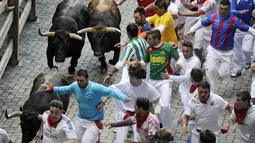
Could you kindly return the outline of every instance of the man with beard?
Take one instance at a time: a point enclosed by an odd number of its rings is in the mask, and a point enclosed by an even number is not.
[[[207,81],[203,81],[199,83],[198,88],[198,94],[194,96],[189,100],[187,108],[185,110],[185,115],[183,119],[183,125],[182,134],[186,134],[188,130],[187,126],[191,116],[193,112],[194,114],[194,120],[196,123],[194,128],[192,131],[191,143],[197,143],[199,139],[199,133],[208,129],[209,130],[213,132],[216,136],[217,140],[217,143],[219,139],[219,135],[221,130],[220,126],[218,122],[219,111],[224,109],[228,111],[231,113],[233,109],[232,106],[229,105],[227,101],[226,101],[221,97],[215,94],[211,93],[210,92],[210,85]]]
[[[234,16],[230,14],[230,4],[229,0],[223,0],[220,2],[219,9],[219,13],[217,13],[213,14],[202,20],[197,22],[190,30],[190,31],[186,33],[186,37],[188,35],[192,35],[192,33],[203,27],[206,27],[212,25],[212,33],[211,40],[210,44],[207,49],[206,64],[205,62],[206,75],[212,87],[212,91],[217,94],[219,82],[220,81],[229,76],[230,68],[232,62],[234,43],[234,36],[237,28],[241,30],[241,31],[248,32],[250,32],[246,34],[250,34],[255,35],[255,30],[242,22],[241,20]]]
[[[146,21],[146,12],[144,8],[142,7],[137,7],[134,11],[134,21],[137,26],[138,24],[138,36],[141,37],[146,38],[146,32],[152,29],[150,24]],[[129,39],[125,42],[118,43],[114,46],[117,47],[123,47],[127,45],[129,43],[130,39]]]
[[[251,96],[249,92],[248,91],[244,91],[240,90],[242,91],[238,91],[236,95],[236,101],[234,105],[234,109],[231,115],[231,124],[233,124],[237,123],[240,130],[241,137],[242,141],[242,143],[254,143],[255,141],[255,130],[254,132],[255,124],[255,107],[251,102]]]
[[[100,121],[104,119],[104,110],[101,110],[105,103],[102,102],[101,99],[104,96],[113,97],[126,102],[133,100],[128,97],[119,91],[118,90],[114,90],[112,89],[91,81],[89,80],[89,76],[86,70],[81,69],[77,72],[76,81],[77,82],[73,82],[71,85],[67,86],[63,86],[59,87],[47,85],[42,85],[42,88],[46,90],[54,92],[60,95],[73,93],[78,103],[78,109],[79,107],[78,113],[75,124],[76,126],[75,128],[78,141],[78,143],[85,143],[83,142],[89,143],[93,143],[97,141],[99,132],[103,127]]]

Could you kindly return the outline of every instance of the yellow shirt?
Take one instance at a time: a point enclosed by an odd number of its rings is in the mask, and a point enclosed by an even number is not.
[[[154,24],[154,26],[155,28],[159,26],[160,25],[164,25],[165,27],[165,28],[162,34],[161,39],[162,42],[173,42],[178,45],[178,42],[174,27],[174,21],[171,14],[168,12],[166,12],[166,13],[161,16],[160,16],[156,14],[150,17],[149,17],[148,21],[150,24]]]

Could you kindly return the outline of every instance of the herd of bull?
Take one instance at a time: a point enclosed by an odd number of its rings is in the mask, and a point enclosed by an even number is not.
[[[120,50],[119,48],[114,48],[115,44],[120,42],[121,31],[120,30],[121,15],[117,6],[113,0],[91,0],[88,7],[78,0],[63,0],[57,7],[52,20],[52,25],[49,32],[43,32],[39,29],[39,34],[42,36],[48,36],[47,59],[49,68],[52,69],[50,73],[41,73],[34,79],[33,86],[29,98],[20,109],[20,111],[15,111],[9,114],[8,114],[6,109],[5,115],[7,119],[18,116],[20,117],[22,133],[22,143],[29,143],[35,136],[40,126],[41,122],[38,118],[38,114],[43,114],[44,111],[48,110],[48,106],[51,100],[58,99],[62,101],[64,106],[64,110],[67,110],[69,102],[69,95],[60,96],[50,91],[44,91],[40,88],[42,84],[61,86],[68,85],[75,80],[74,79],[73,75],[83,48],[85,43],[85,33],[87,33],[88,38],[95,56],[97,57],[101,63],[101,71],[107,71],[107,65],[104,53],[114,50],[114,54],[113,59],[109,60],[109,64],[116,64],[119,58]],[[56,62],[64,62],[66,57],[71,57],[71,61],[68,70],[69,75],[65,75],[52,70],[56,68],[53,63],[54,56]]]

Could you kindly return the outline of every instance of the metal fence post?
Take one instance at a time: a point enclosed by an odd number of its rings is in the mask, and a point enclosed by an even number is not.
[[[10,28],[8,35],[8,40],[10,40],[10,38],[13,38],[14,41],[13,46],[13,52],[9,62],[9,64],[14,65],[18,65],[19,61],[19,0],[8,0],[8,6],[12,6],[16,7],[14,9],[14,14],[13,21]]]
[[[36,11],[37,7],[36,0],[31,0],[32,4],[31,9],[29,16],[27,20],[32,21],[36,21],[37,20]]]

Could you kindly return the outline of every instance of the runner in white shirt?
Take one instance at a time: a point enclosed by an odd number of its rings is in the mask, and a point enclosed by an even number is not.
[[[8,135],[6,131],[0,128],[0,143],[12,143],[12,141],[11,141],[9,136]],[[1,3],[0,2],[0,4],[1,4]]]
[[[194,120],[196,123],[195,127],[192,131],[192,135],[191,140],[192,143],[197,143],[199,138],[199,133],[202,131],[209,130],[211,131],[216,135],[217,139],[217,143],[218,143],[219,136],[220,134],[221,128],[218,122],[218,119],[219,111],[225,109],[229,111],[231,113],[233,109],[232,106],[229,105],[227,101],[226,101],[221,97],[215,94],[211,93],[210,92],[210,86],[208,82],[204,81],[203,81],[199,83],[198,88],[198,94],[193,97],[189,100],[187,108],[185,110],[185,117],[183,120],[183,125],[182,134],[186,134],[188,130],[187,127],[188,122],[192,113],[194,113]]]
[[[184,112],[185,110],[186,108],[189,100],[195,95],[197,95],[198,91],[197,86],[198,88],[198,84],[203,80],[203,73],[201,69],[199,68],[193,68],[189,74],[186,74],[182,76],[176,76],[170,75],[170,76],[166,73],[167,74],[162,74],[162,78],[169,79],[175,82],[176,82],[180,83],[179,90],[179,92],[181,96],[181,100],[183,104],[184,107]],[[192,131],[196,123],[195,121],[190,119],[188,123],[188,134],[187,132],[188,139],[190,139],[192,134]],[[181,118],[177,121],[177,125],[182,124],[182,119],[183,119],[185,115],[183,111],[183,114]],[[194,116],[193,114],[192,116]],[[181,86],[182,85],[184,86]]]
[[[236,95],[236,101],[234,105],[234,110],[231,115],[231,119],[232,123],[231,124],[237,123],[240,130],[241,137],[242,141],[242,143],[254,143],[255,141],[255,129],[254,131],[255,125],[255,106],[250,102],[251,98],[251,96],[249,92],[248,91],[244,91],[240,90],[242,91],[238,91]]]
[[[201,66],[199,59],[195,56],[193,54],[193,50],[192,43],[188,42],[189,41],[184,41],[182,45],[184,47],[180,48],[182,49],[182,53],[180,53],[180,57],[177,63],[176,62],[176,66],[180,68],[180,76],[169,75],[167,74],[161,74],[164,76],[161,78],[164,78],[172,80],[172,81],[180,83],[179,87],[179,91],[181,98],[181,100],[184,106],[184,110],[186,107],[188,102],[191,97],[189,94],[190,87],[191,87],[193,83],[192,82],[190,78],[190,74],[193,68],[200,68]],[[201,74],[202,78],[203,78],[203,73]],[[200,82],[202,80],[201,78]]]
[[[63,106],[62,102],[58,100],[52,100],[50,103],[50,110],[44,112],[42,116],[42,123],[40,128],[37,133],[37,136],[41,136],[43,131],[43,138],[42,143],[75,143],[77,142],[77,138],[76,136],[74,127],[72,122],[68,117],[63,114],[62,115]]]
[[[188,8],[192,8],[197,7],[198,9],[198,11],[190,12],[179,12],[179,16],[198,17],[199,15],[200,20],[201,20],[210,15],[217,12],[216,0],[196,0],[191,3],[187,4],[185,0],[181,0],[182,3],[184,7]],[[212,29],[212,28],[210,25],[209,27],[205,27],[201,29],[198,31],[196,31],[195,36],[194,46],[195,52],[198,57],[202,63],[204,62],[204,58],[203,54],[202,56],[203,50],[205,54],[207,50],[206,49],[208,46],[211,39]]]
[[[145,64],[144,66],[141,62],[135,61],[131,62],[128,62],[128,67],[129,79],[120,82],[120,83],[112,85],[109,87],[119,90],[126,95],[127,95],[133,99],[135,99],[138,97],[147,97],[150,101],[154,103],[154,105],[158,105],[157,109],[155,110],[156,114],[160,113],[159,109],[160,105],[158,104],[160,96],[160,94],[152,85],[142,79],[146,79],[146,71]],[[135,101],[128,102],[128,103],[116,100],[115,105],[115,117],[116,121],[121,121],[126,119],[131,116],[134,116],[135,112],[134,105]],[[116,141],[116,143],[124,143],[125,138],[127,138],[128,130],[128,126],[124,127],[121,127],[117,128]],[[136,125],[132,125],[134,136],[134,138],[137,138]],[[106,97],[103,102],[106,102]]]

